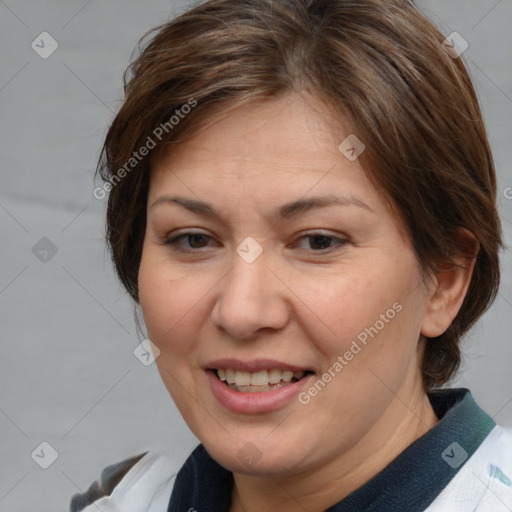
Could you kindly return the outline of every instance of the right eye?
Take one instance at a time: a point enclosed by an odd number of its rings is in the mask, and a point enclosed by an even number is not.
[[[166,239],[164,243],[166,245],[171,246],[172,250],[183,252],[199,252],[198,250],[207,247],[208,249],[207,242],[213,238],[203,233],[193,232],[186,232],[176,236]],[[188,246],[183,246],[182,241],[186,242]]]

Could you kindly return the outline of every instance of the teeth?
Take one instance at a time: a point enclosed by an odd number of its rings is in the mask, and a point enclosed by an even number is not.
[[[305,373],[304,371],[293,372],[289,370],[281,370],[277,369],[263,370],[252,373],[244,371],[236,371],[232,369],[228,369],[218,368],[217,372],[219,379],[237,387],[243,387],[245,391],[252,386],[257,387],[267,387],[272,384],[275,387],[280,387],[289,383],[295,378],[297,380],[301,379]]]
[[[276,384],[280,382],[281,378],[281,371],[277,369],[272,369],[269,373],[269,383],[272,384]]]
[[[249,372],[243,371],[236,371],[235,376],[235,384],[239,386],[246,386],[251,384],[251,375]]]
[[[286,371],[282,372],[282,380],[286,381],[284,382],[289,382],[292,380],[293,376],[293,372],[291,371]]]
[[[250,384],[253,386],[260,386],[267,385],[268,383],[268,374],[267,370],[262,370],[264,371],[261,371],[250,374]]]

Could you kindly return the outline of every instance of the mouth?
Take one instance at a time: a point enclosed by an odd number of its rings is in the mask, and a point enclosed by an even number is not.
[[[314,372],[307,370],[291,371],[293,370],[274,368],[264,369],[253,372],[231,369],[233,368],[210,368],[209,370],[215,375],[217,379],[225,384],[230,389],[234,391],[246,393],[257,393],[273,391],[296,383]]]
[[[255,359],[243,361],[236,358],[224,358],[209,362],[205,369],[211,392],[219,404],[232,412],[239,414],[264,414],[273,412],[289,406],[293,407],[295,400],[301,391],[309,385],[314,378],[315,373],[311,367],[299,366],[274,359]]]

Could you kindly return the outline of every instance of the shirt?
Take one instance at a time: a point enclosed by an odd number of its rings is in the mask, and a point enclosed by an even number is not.
[[[512,512],[512,430],[501,427],[476,404],[469,390],[459,388],[431,391],[427,395],[440,422],[406,448],[379,473],[338,503],[328,508],[326,512],[401,512]],[[179,469],[173,459],[170,451],[143,454],[105,469],[100,483],[96,481],[86,493],[73,497],[70,512],[91,512],[98,511],[93,502],[104,512],[229,512],[233,482],[233,474],[210,457],[204,446],[200,443]]]

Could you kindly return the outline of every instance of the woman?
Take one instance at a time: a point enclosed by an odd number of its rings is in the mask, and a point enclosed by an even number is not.
[[[108,240],[120,279],[141,310],[162,380],[191,430],[201,443],[181,468],[174,469],[167,453],[146,453],[106,469],[100,482],[72,500],[71,510],[230,511],[455,511],[512,509],[512,435],[480,409],[467,389],[440,388],[453,378],[460,363],[460,339],[490,305],[498,291],[501,232],[495,204],[496,183],[492,157],[475,92],[459,54],[460,40],[444,37],[409,1],[213,0],[193,8],[159,29],[126,75],[126,99],[109,130],[99,168],[105,183],[94,195],[110,192],[107,216]]]

